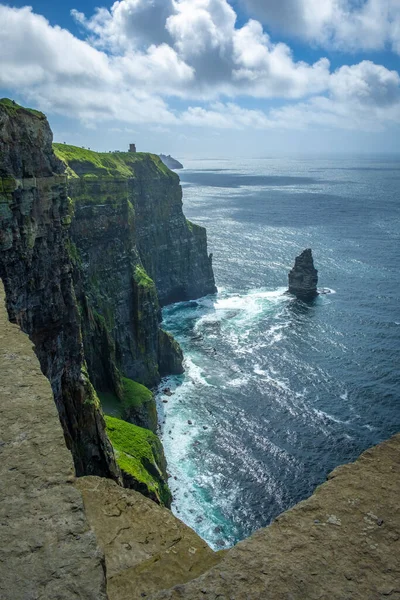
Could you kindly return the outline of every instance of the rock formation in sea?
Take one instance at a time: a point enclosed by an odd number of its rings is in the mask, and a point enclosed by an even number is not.
[[[295,264],[288,276],[289,282],[289,293],[304,301],[312,300],[314,298],[318,295],[317,287],[318,281],[318,272],[315,268],[311,249],[305,249],[295,260]]]
[[[161,503],[170,503],[163,450],[155,434],[157,423],[154,397],[148,388],[156,385],[164,375],[182,373],[182,352],[173,337],[161,328],[161,306],[167,302],[191,299],[216,291],[205,229],[187,221],[182,212],[182,193],[178,177],[167,168],[157,156],[144,153],[100,154],[72,146],[52,144],[52,133],[43,113],[24,108],[8,100],[0,100],[0,276],[4,283],[9,317],[31,336],[43,371],[50,381],[68,447],[72,451],[77,475],[105,475],[139,490]],[[119,419],[104,421],[99,399],[106,405],[112,405],[112,414]]]
[[[165,165],[170,169],[173,170],[177,170],[182,169],[184,168],[182,164],[177,160],[170,155],[159,154],[160,158]]]

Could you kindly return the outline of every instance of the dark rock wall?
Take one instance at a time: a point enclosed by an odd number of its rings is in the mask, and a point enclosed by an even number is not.
[[[0,275],[4,283],[10,320],[17,323],[30,337],[34,344],[43,372],[50,380],[67,444],[72,452],[77,473],[104,475],[118,479],[119,475],[111,445],[105,433],[104,422],[97,399],[87,374],[83,351],[80,322],[72,279],[72,269],[68,249],[68,230],[71,217],[64,167],[53,155],[51,145],[52,135],[46,118],[22,109],[12,115],[0,105]]]
[[[146,270],[156,283],[159,300],[162,306],[174,302],[193,299],[216,292],[211,256],[207,255],[207,235],[205,229],[186,220],[182,208],[182,192],[178,176],[170,171],[167,177],[156,169],[154,163],[149,160],[142,163],[136,170],[137,178],[133,181],[137,244],[140,255]]]
[[[100,390],[115,389],[115,379],[109,374],[110,368],[100,370],[98,349],[105,334],[101,325],[102,321],[114,347],[107,354],[113,354],[115,363],[124,375],[149,387],[155,386],[163,375],[182,372],[182,355],[178,345],[160,330],[161,313],[155,284],[146,274],[137,248],[136,219],[134,204],[134,184],[131,180],[89,181],[82,179],[70,179],[69,193],[74,205],[74,215],[71,226],[71,240],[77,251],[76,263],[81,275],[78,298],[81,304],[87,305],[97,323],[96,328],[83,326],[89,331],[84,335],[85,351],[91,376]]]
[[[164,166],[158,157],[144,154],[135,156],[134,169],[106,173],[93,161],[80,161],[78,148],[75,160],[66,165],[55,157],[52,147],[52,133],[44,115],[0,100],[0,276],[4,282],[10,319],[18,323],[34,342],[43,372],[50,380],[67,444],[73,454],[77,475],[92,474],[120,479],[120,473],[108,438],[96,391],[107,392],[122,400],[122,375],[152,388],[164,375],[182,372],[182,352],[174,338],[161,329],[161,305],[174,301],[184,300],[216,292],[205,230],[186,221],[182,211],[182,193],[178,177]]]

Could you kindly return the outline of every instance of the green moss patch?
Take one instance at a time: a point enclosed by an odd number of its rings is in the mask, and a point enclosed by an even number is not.
[[[129,407],[133,406],[136,407],[151,401],[153,400],[153,394],[148,388],[143,385],[132,380],[127,378],[122,378],[123,386],[123,403],[125,407]]]
[[[186,222],[189,229],[192,233],[203,229],[203,227],[197,224],[190,221],[191,220],[186,219]]]
[[[147,387],[128,378],[122,378],[122,400],[115,393],[109,392],[98,392],[102,407],[105,414],[125,420],[138,426],[156,432],[157,428],[157,412],[155,400],[153,394]]]
[[[171,495],[165,479],[163,453],[161,443],[155,434],[148,430],[136,426],[114,417],[105,416],[107,432],[115,451],[117,462],[123,472],[125,480],[132,484],[131,486],[163,505],[169,506],[171,501]]]
[[[137,284],[142,287],[148,288],[152,287],[153,289],[155,286],[154,282],[149,276],[143,267],[139,265],[138,264],[135,268],[134,278]]]

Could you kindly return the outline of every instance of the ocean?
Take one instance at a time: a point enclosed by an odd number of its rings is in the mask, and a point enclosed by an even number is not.
[[[400,431],[400,312],[399,308],[400,224],[400,157],[320,157],[312,158],[185,161],[185,169],[179,173],[184,191],[184,212],[189,219],[206,227],[219,294],[164,308],[164,327],[179,340],[185,355],[185,375],[164,379],[157,395],[161,435],[167,459],[175,514],[190,526],[215,549],[228,548],[261,527],[268,525],[277,515],[311,494],[335,466],[353,460],[365,449]],[[296,257],[304,248],[312,248],[320,287],[330,291],[306,305],[285,294],[288,273]],[[172,397],[163,393],[164,388],[171,388]]]

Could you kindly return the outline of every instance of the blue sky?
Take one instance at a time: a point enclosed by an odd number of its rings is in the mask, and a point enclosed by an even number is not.
[[[112,4],[95,0],[56,2],[30,1],[31,8],[21,1],[0,5],[0,55],[3,61],[0,76],[0,94],[46,112],[57,140],[102,150],[123,149],[133,140],[141,150],[171,153],[179,156],[269,156],[273,155],[354,152],[400,152],[400,4],[398,0],[202,0],[120,0]]]

